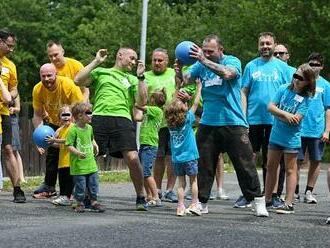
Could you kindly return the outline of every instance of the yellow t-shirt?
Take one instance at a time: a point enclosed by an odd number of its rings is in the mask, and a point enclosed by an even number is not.
[[[58,169],[59,168],[65,168],[70,167],[70,154],[65,144],[60,144],[59,155]],[[61,127],[58,134],[58,138],[61,139],[66,139],[69,131],[70,129],[74,124],[72,122],[69,126],[65,126]]]
[[[71,78],[73,80],[77,73],[83,68],[84,68],[83,64],[78,61],[74,59],[65,57],[65,62],[64,66],[60,68],[56,68],[58,77],[59,76],[63,76]]]
[[[83,96],[80,90],[74,83],[70,78],[59,76],[57,76],[56,80],[57,86],[54,91],[50,91],[43,86],[42,82],[40,82],[34,86],[32,94],[33,102],[33,108],[36,110],[45,110],[48,114],[49,118],[49,122],[53,124],[58,126],[60,125],[60,121],[58,116],[59,110],[64,104],[71,105],[75,103],[83,101]]]
[[[6,57],[5,56],[1,58],[0,57],[0,61],[2,65],[1,78],[5,85],[8,88],[9,92],[12,88],[17,87],[18,82],[17,77],[17,73],[15,64],[10,60]],[[0,110],[0,114],[7,115],[9,115],[9,110],[7,105],[5,104],[1,104]],[[3,103],[3,101],[0,97],[0,103]]]

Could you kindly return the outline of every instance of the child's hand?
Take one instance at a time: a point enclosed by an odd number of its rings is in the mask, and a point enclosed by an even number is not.
[[[291,114],[292,113],[286,113],[285,116],[285,118],[289,124],[295,125],[299,124],[300,120],[299,116]]]
[[[37,149],[40,155],[43,155],[45,153],[45,149],[37,146]]]
[[[52,144],[55,143],[55,137],[51,136],[47,136],[45,139],[45,140],[48,144]]]
[[[85,159],[86,157],[86,153],[80,152],[80,150],[77,154],[77,156],[81,159]]]

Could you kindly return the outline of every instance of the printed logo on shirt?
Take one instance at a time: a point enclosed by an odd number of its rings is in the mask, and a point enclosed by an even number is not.
[[[121,82],[123,86],[127,89],[130,87],[131,87],[131,85],[127,78],[124,78]]]
[[[296,113],[299,105],[304,99],[305,98],[301,96],[296,94],[293,98],[289,99],[288,99],[286,94],[284,94],[281,99],[279,106],[280,109],[287,112],[294,114]]]
[[[1,75],[6,74],[10,72],[9,68],[5,67],[2,67],[1,74],[3,74]]]
[[[313,95],[312,99],[317,99],[319,95],[323,93],[324,91],[324,89],[320,87],[316,87],[314,97]]]
[[[280,77],[277,69],[274,69],[272,72],[266,73],[262,71],[257,71],[252,74],[252,77],[254,81],[261,82],[265,82],[267,83],[274,82],[278,81]]]
[[[214,78],[207,80],[205,80],[205,87],[209,87],[218,85],[218,86],[222,85],[222,78],[218,77],[220,76],[215,76]]]

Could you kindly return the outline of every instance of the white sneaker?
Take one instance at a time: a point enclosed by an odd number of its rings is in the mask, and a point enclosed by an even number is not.
[[[52,202],[54,205],[63,206],[70,206],[72,202],[69,200],[67,196],[60,195],[60,196],[53,200]]]
[[[255,215],[259,217],[268,217],[269,215],[269,214],[266,208],[265,198],[264,196],[262,197],[255,197],[255,198],[253,202],[253,206],[255,211],[254,212]]]
[[[225,189],[224,191],[221,187],[217,192],[216,198],[222,200],[228,200],[229,198],[227,194],[226,196]]]
[[[198,205],[199,211],[200,209],[201,214],[208,214],[209,213],[208,208],[208,207],[207,203],[203,203],[199,202]]]
[[[317,202],[316,198],[315,198],[310,190],[308,190],[305,195],[304,200],[305,203],[312,204],[317,204]]]

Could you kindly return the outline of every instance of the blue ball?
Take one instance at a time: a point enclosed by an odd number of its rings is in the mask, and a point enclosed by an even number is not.
[[[190,65],[196,62],[196,59],[190,57],[189,53],[191,49],[191,48],[194,44],[193,42],[189,41],[183,41],[176,46],[175,53],[176,58],[180,61],[181,64],[186,65]]]
[[[45,125],[41,125],[34,130],[33,135],[33,140],[37,146],[42,148],[46,148],[51,145],[49,144],[45,141],[45,140],[47,136],[54,136],[55,132],[50,126]]]

